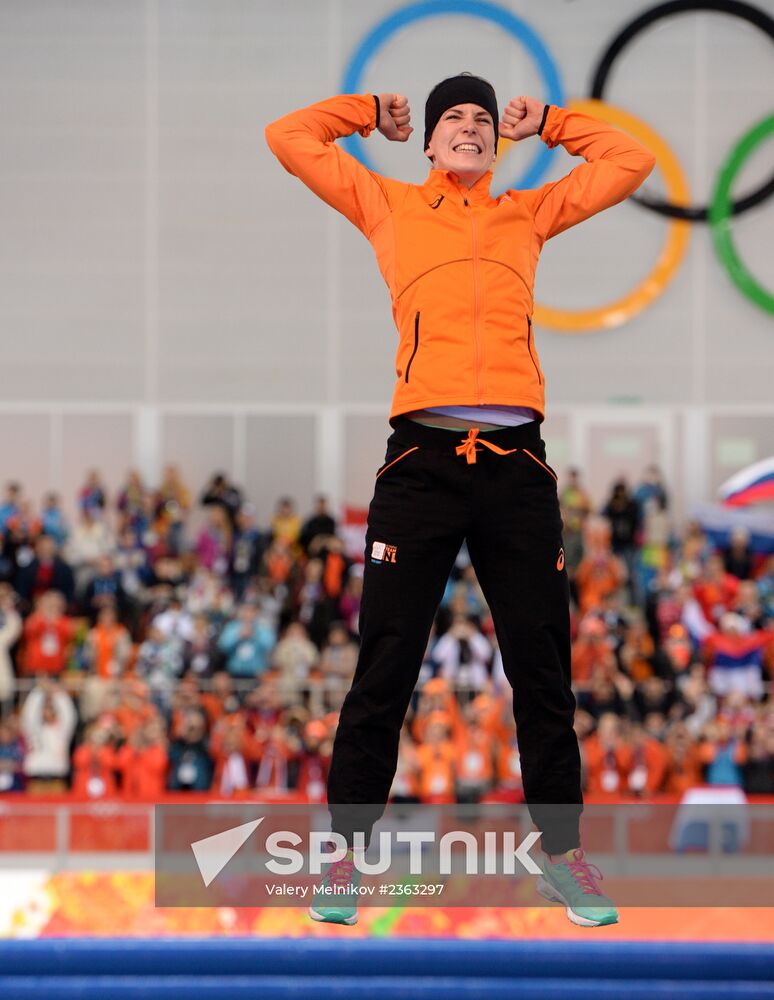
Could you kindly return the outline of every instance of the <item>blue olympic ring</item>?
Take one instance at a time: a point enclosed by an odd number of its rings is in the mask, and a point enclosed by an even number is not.
[[[547,103],[564,106],[564,95],[557,65],[542,40],[530,26],[505,8],[485,0],[425,0],[401,8],[378,22],[358,46],[345,70],[342,86],[342,93],[359,93],[362,78],[368,64],[375,54],[394,34],[414,22],[448,14],[460,14],[491,22],[499,26],[524,46],[534,60],[547,91]],[[536,154],[524,173],[506,187],[529,188],[537,186],[549,167],[553,151],[540,142]],[[345,148],[369,169],[376,169],[359,136],[352,135],[344,139]]]

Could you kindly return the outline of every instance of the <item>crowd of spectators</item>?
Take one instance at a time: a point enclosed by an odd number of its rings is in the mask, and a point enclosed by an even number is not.
[[[338,712],[356,668],[362,565],[346,548],[324,496],[302,520],[292,499],[282,497],[267,525],[229,477],[218,473],[195,500],[176,468],[169,466],[159,487],[150,488],[135,471],[111,498],[96,471],[89,473],[77,498],[77,516],[71,525],[56,494],[48,493],[38,511],[18,483],[8,483],[0,500],[0,792],[154,799],[172,792],[207,792],[218,796],[291,795],[322,801]],[[735,533],[727,550],[715,550],[696,523],[677,531],[657,468],[649,468],[633,491],[621,479],[597,510],[574,469],[560,485],[566,563],[572,592],[573,672],[586,791],[600,797],[675,794],[700,783],[742,786],[748,793],[774,794],[774,700],[771,696],[774,598],[774,557],[752,553],[744,533]],[[402,737],[393,797],[402,801],[520,801],[521,781],[518,740],[492,618],[463,547],[437,614]]]

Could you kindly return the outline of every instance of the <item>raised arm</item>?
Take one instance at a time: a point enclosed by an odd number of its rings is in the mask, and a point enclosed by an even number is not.
[[[336,139],[358,132],[366,138],[376,127],[392,140],[405,141],[410,133],[408,105],[404,97],[391,95],[343,95],[326,100],[289,114],[267,126],[265,132],[268,145],[284,167],[327,203],[342,213],[368,237],[390,211],[386,188],[381,178],[335,144]]]
[[[572,155],[582,156],[587,162],[578,166],[560,180],[545,185],[533,192],[536,230],[543,240],[550,238],[597,213],[622,201],[636,190],[654,168],[655,158],[645,147],[624,133],[589,116],[554,106],[547,106],[527,96],[513,99],[505,109],[500,127],[500,134],[518,141],[537,133],[551,149],[559,143]]]

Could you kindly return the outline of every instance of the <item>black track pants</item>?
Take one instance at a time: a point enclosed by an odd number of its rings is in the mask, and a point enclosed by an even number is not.
[[[542,847],[553,854],[577,847],[581,796],[579,749],[573,727],[575,700],[571,689],[569,603],[555,475],[547,465],[537,422],[476,435],[421,425],[403,418],[389,438],[384,466],[378,473],[368,519],[364,582],[360,617],[361,649],[353,684],[342,707],[327,787],[334,831],[351,838],[352,825],[346,804],[372,804],[374,821],[380,816],[395,774],[401,728],[417,680],[431,625],[460,546],[466,538],[471,559],[492,614],[507,678],[511,684],[525,795],[535,822],[543,832]],[[540,804],[570,805],[559,820],[541,815]]]

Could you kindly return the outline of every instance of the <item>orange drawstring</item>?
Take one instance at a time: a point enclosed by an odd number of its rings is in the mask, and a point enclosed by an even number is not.
[[[456,449],[456,455],[466,455],[467,464],[475,464],[477,460],[476,456],[477,452],[476,444],[482,445],[491,451],[501,456],[510,454],[516,452],[518,449],[505,450],[484,439],[478,439],[479,428],[474,427],[469,429],[468,436]]]

